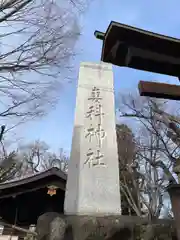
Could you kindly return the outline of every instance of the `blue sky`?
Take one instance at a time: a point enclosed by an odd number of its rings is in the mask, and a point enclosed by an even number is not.
[[[107,28],[111,20],[117,21],[123,23],[155,32],[175,37],[180,38],[180,19],[179,14],[180,2],[177,0],[153,0],[149,1],[137,0],[115,0],[111,1],[107,0],[94,0],[82,18],[82,34],[77,44],[77,49],[78,53],[75,62],[75,79],[77,79],[79,64],[81,61],[100,62],[101,48],[102,42],[98,40],[94,37],[94,31],[96,30],[105,31]],[[24,141],[27,142],[39,139],[48,143],[54,152],[61,147],[68,153],[70,152],[71,146],[74,116],[76,91],[76,81],[73,82],[67,85],[59,92],[60,100],[56,107],[56,109],[50,112],[47,116],[40,120],[30,123],[23,127],[23,133]],[[178,80],[172,77],[134,70],[126,68],[122,68],[114,67],[114,73],[115,95],[116,99],[120,92],[126,93],[136,92],[139,80],[150,80],[164,82],[174,83],[178,84]],[[117,107],[119,103],[116,101]]]

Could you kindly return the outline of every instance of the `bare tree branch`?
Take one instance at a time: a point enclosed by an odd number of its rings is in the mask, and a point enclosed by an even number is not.
[[[77,11],[79,10],[73,6],[70,2],[66,1],[59,3],[58,1],[48,0],[37,1],[31,0],[8,0],[0,2],[0,26],[2,34],[0,34],[0,116],[0,120],[9,121],[15,125],[23,119],[31,119],[42,116],[48,111],[49,107],[53,107],[58,100],[59,91],[65,78],[71,74],[70,60],[75,56],[75,45],[80,33]],[[86,4],[86,1],[82,0],[81,5]],[[80,2],[75,0],[74,4],[80,4]]]
[[[134,132],[135,156],[134,161],[138,163],[132,169],[131,164],[127,164],[126,171],[125,180],[121,181],[121,188],[123,191],[129,204],[138,215],[144,216],[144,209],[149,219],[157,218],[161,215],[164,208],[164,194],[166,186],[170,182],[176,183],[177,182],[172,172],[172,168],[176,160],[179,156],[180,150],[179,146],[180,142],[179,117],[167,112],[167,102],[162,101],[158,101],[154,99],[144,98],[139,99],[132,96],[127,96],[123,99],[121,99],[121,104],[119,110],[120,122],[122,118],[129,118],[136,121],[136,132]],[[139,199],[143,207],[139,207],[135,198]],[[133,191],[137,191],[135,195]],[[121,170],[121,174],[124,174]],[[123,145],[120,147],[124,148]]]

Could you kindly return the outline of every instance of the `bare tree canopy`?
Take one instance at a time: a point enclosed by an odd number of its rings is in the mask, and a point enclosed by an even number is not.
[[[5,148],[2,141],[1,143],[0,160],[0,183],[11,180],[15,178],[22,178],[44,171],[53,167],[57,167],[67,174],[69,157],[66,154],[62,148],[60,148],[58,153],[53,153],[55,152],[50,151],[49,147],[46,143],[42,141],[37,140],[32,142],[19,146],[16,150],[9,152]]]
[[[68,161],[69,159],[62,148],[60,148],[58,153],[51,152],[49,147],[44,141],[36,140],[36,141],[26,144],[19,146],[18,151],[18,156],[23,162],[22,166],[21,167],[21,172],[22,176],[25,173],[32,174],[46,170],[53,167],[57,167],[58,168],[64,172],[67,172],[68,166]]]
[[[76,0],[72,1],[40,0],[2,0],[0,3],[0,27],[1,29],[0,42],[0,114],[1,120],[6,121],[10,118],[22,121],[28,118],[32,118],[43,115],[49,106],[56,102],[60,84],[68,75],[70,60],[74,55],[74,49],[76,41],[79,35],[79,27],[75,4],[78,6],[84,2]]]
[[[126,198],[127,202],[138,216],[147,216],[151,219],[158,218],[163,214],[167,217],[172,216],[167,197],[166,186],[171,182],[176,183],[177,179],[173,173],[174,164],[179,158],[180,151],[179,132],[179,117],[176,113],[179,111],[170,111],[169,103],[166,101],[149,98],[137,97],[128,95],[121,99],[121,103],[119,105],[119,120],[129,118],[131,119],[131,125],[127,126],[132,128],[134,133],[135,155],[134,160],[136,164],[132,164],[130,160],[126,167],[126,174],[122,174],[121,179],[121,189]],[[127,156],[133,151],[130,144],[128,148],[129,150]],[[134,194],[134,190],[136,190],[136,194]]]

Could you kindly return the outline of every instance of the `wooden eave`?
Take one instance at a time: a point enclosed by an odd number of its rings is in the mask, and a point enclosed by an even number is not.
[[[63,172],[57,168],[51,168],[51,169],[23,179],[12,181],[0,184],[0,199],[25,193],[26,192],[31,192],[36,190],[48,186],[46,185],[54,184],[58,186],[61,190],[65,191],[65,190],[67,175]]]
[[[180,40],[176,38],[166,36],[130,26],[116,22],[112,21],[104,34],[101,32],[95,31],[95,37],[103,41],[103,44],[101,56],[101,60],[118,66],[124,66],[137,69],[175,76],[180,76]]]

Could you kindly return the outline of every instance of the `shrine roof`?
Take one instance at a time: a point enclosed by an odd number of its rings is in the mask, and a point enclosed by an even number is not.
[[[22,194],[23,192],[27,192],[35,190],[43,187],[49,184],[51,184],[55,183],[63,190],[65,190],[66,181],[67,177],[66,173],[57,168],[53,167],[53,168],[46,170],[47,171],[37,173],[27,177],[26,176],[20,179],[21,178],[14,179],[10,181],[5,182],[1,184],[0,185],[0,198],[4,197],[5,195]]]
[[[101,56],[101,60],[105,62],[111,63],[118,66],[123,66],[152,72],[170,75],[175,76],[180,76],[180,39],[174,38],[137,28],[116,22],[112,21],[109,25],[105,33],[95,31],[96,38],[102,40],[103,44]]]

